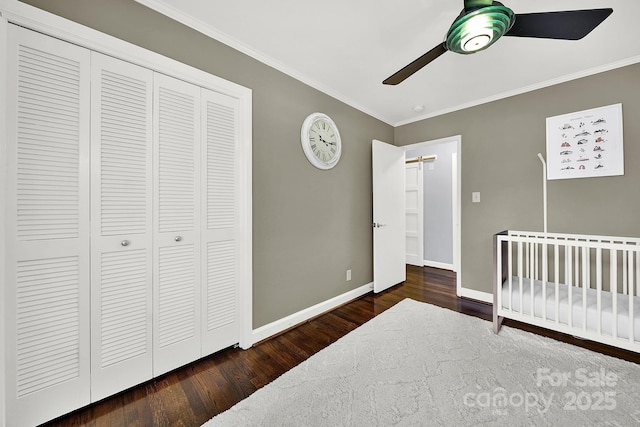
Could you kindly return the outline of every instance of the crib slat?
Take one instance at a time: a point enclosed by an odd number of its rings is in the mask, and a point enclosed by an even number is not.
[[[600,335],[602,332],[602,269],[602,250],[599,246],[596,250],[596,277],[597,299],[597,311],[598,315],[597,322],[597,333]]]
[[[555,282],[556,289],[555,298],[556,298],[555,302],[556,324],[560,324],[560,297],[558,289],[560,285],[560,264],[559,257],[560,259],[559,248],[557,241],[553,246],[553,279]]]
[[[588,251],[587,247],[581,247],[582,261],[582,320],[583,330],[586,331],[587,329],[587,288],[589,285],[588,281],[587,266],[587,251]]]
[[[494,302],[494,314],[493,321],[497,322],[496,314],[498,309],[502,309],[503,284],[502,279],[503,275],[502,262],[502,245],[503,241],[499,236],[495,236],[494,250],[496,251],[495,256],[495,265]],[[494,322],[494,333],[496,330],[496,326]]]
[[[525,241],[524,243],[523,241],[523,275],[527,275],[529,271],[529,251],[528,253],[529,246],[529,242]]]
[[[508,242],[508,283],[509,291],[508,296],[509,300],[508,305],[510,311],[512,310],[513,288],[512,290],[513,285],[512,281],[513,273],[513,256],[512,243],[513,243],[510,239]]]
[[[572,272],[572,255],[573,251],[571,246],[566,246],[565,263],[565,276],[567,280],[568,294],[568,324],[571,328],[573,323],[572,320],[573,311],[572,294],[573,283]]]
[[[522,242],[518,240],[518,267],[519,289],[519,310],[521,314],[524,314],[523,305],[523,253]]]
[[[587,252],[586,263],[587,264],[586,269],[586,278],[587,288],[591,290],[591,250],[590,252],[591,247],[590,246],[586,246],[585,248]]]
[[[528,278],[531,278],[531,272],[532,274],[531,267],[532,254],[531,247],[531,242],[527,242],[525,246],[525,276],[526,274]]]
[[[524,264],[524,272],[523,270],[524,277],[529,277],[531,273],[530,268],[530,251],[531,243],[527,241],[524,244],[523,260]]]
[[[596,289],[597,287],[597,277],[592,277],[591,268],[592,270],[592,248],[595,256],[594,259],[597,263],[597,250],[601,247],[597,246],[593,246],[591,247],[587,247],[587,289]],[[592,280],[596,283],[592,285]],[[595,269],[597,270],[597,265]]]
[[[531,269],[529,273],[530,289],[530,310],[532,319],[535,315],[535,304],[534,299],[535,289],[536,269],[535,271],[536,258],[535,258],[537,251],[537,245],[535,242],[531,242],[530,245],[531,249],[530,250],[530,256],[531,260],[530,265]]]
[[[533,278],[537,280],[538,280],[539,277],[538,272],[538,245],[535,241],[533,244]]]
[[[622,293],[626,295],[627,293],[628,295],[627,278],[627,255],[626,251],[622,251],[622,262],[623,270],[622,274],[623,280],[623,288]]]
[[[617,330],[618,330],[617,299],[618,292],[617,285],[618,278],[617,277],[617,271],[618,259],[617,250],[613,249],[610,252],[610,290],[612,293],[612,335],[614,339],[618,337]]]
[[[634,341],[634,300],[633,302],[634,294],[634,274],[635,270],[634,265],[634,256],[633,252],[629,251],[628,254],[629,262],[628,266],[629,280],[629,291],[628,295],[629,301],[629,341],[632,342]]]
[[[547,294],[546,289],[546,284],[548,280],[548,256],[547,252],[548,248],[548,243],[545,241],[542,245],[542,278],[541,276],[542,282],[542,316],[544,320],[547,320],[546,307]]]
[[[580,285],[580,265],[579,248],[577,245],[573,246],[575,255],[575,260],[574,264],[575,272],[574,280],[575,286],[579,287]]]
[[[640,251],[636,250],[636,263],[637,267],[636,272],[636,289],[635,296],[640,296],[640,276],[639,278],[640,272]]]

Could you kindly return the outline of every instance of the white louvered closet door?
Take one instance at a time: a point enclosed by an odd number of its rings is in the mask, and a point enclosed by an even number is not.
[[[91,361],[91,400],[95,401],[152,378],[152,136],[152,110],[153,72],[116,59],[92,52],[91,103],[91,166],[92,170],[91,195],[92,228],[91,247]]]
[[[239,280],[237,260],[238,256],[238,206],[237,193],[239,166],[237,146],[238,136],[238,102],[235,98],[203,89],[202,94],[203,124],[202,161],[203,184],[202,189],[202,217],[203,221],[202,240],[203,274],[203,355],[209,354],[239,342]]]
[[[89,172],[86,160],[89,155],[89,51],[10,24],[8,32],[8,106],[6,199],[7,213],[6,270],[2,273],[5,289],[6,341],[7,425],[35,425],[89,403],[90,358],[89,349]]]
[[[200,302],[200,140],[200,88],[185,82],[159,74],[154,75],[154,289],[153,308],[154,312],[153,351],[154,377],[198,359],[201,355]]]

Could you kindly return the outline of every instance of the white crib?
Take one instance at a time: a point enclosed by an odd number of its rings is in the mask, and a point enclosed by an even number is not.
[[[505,231],[494,236],[494,290],[493,313],[494,333],[499,332],[504,317],[640,353],[640,238],[632,238],[517,231]]]

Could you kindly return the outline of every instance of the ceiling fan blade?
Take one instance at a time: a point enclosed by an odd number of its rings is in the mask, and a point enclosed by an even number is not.
[[[610,8],[602,9],[578,10],[569,11],[517,14],[512,28],[504,36],[526,37],[571,40],[578,40],[584,37],[606,19],[614,10]]]
[[[388,85],[396,85],[400,83],[440,56],[448,50],[443,42],[406,66],[383,81],[383,84]]]

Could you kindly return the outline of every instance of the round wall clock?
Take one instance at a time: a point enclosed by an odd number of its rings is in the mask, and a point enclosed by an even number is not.
[[[320,169],[326,170],[334,167],[339,161],[341,154],[341,138],[337,126],[330,117],[322,113],[312,113],[304,120],[301,131],[301,142],[304,153],[311,164]]]

